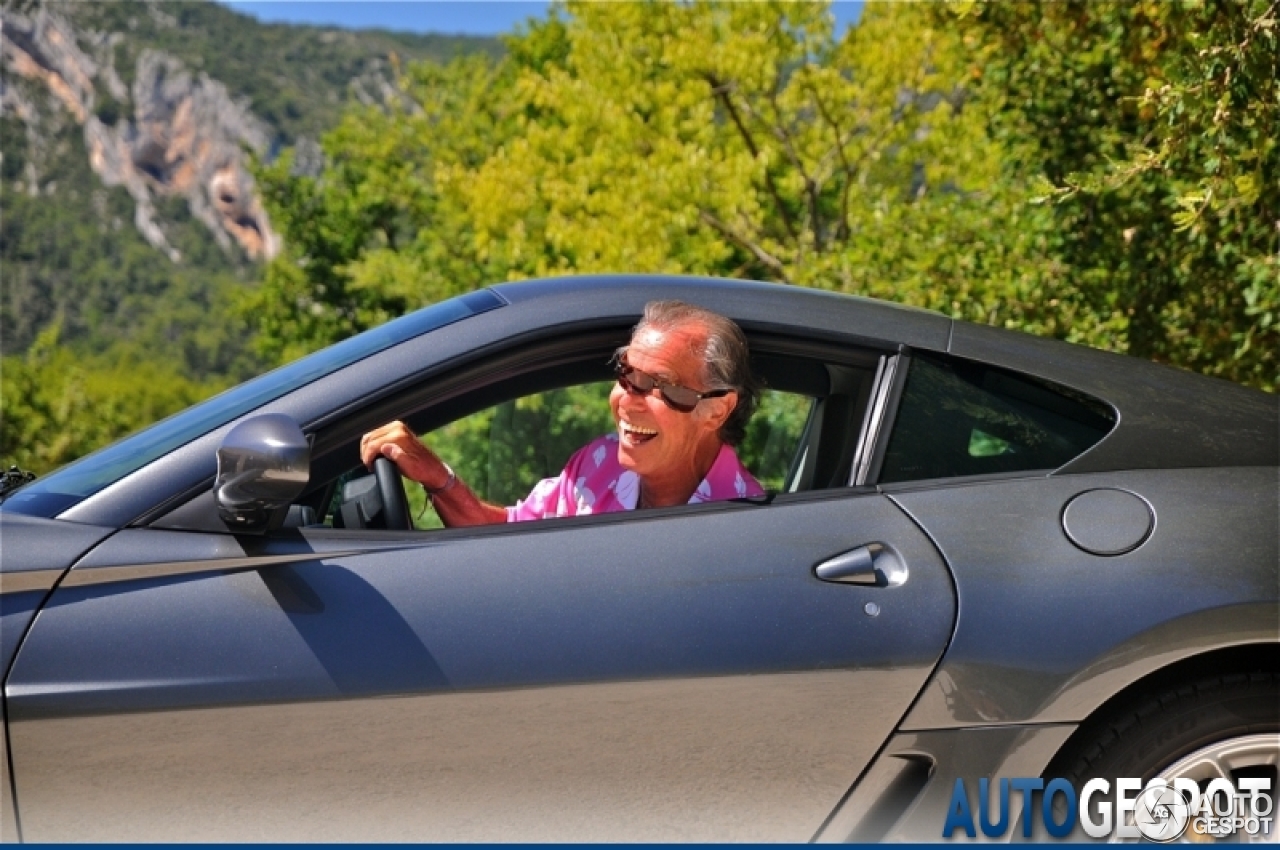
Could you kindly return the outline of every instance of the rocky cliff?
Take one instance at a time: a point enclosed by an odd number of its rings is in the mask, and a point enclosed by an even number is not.
[[[266,24],[209,0],[0,0],[0,355],[30,355],[44,333],[83,355],[164,359],[190,376],[236,379],[259,369],[237,306],[245,290],[255,286],[263,261],[282,249],[246,169],[251,153],[270,159],[283,147],[295,148],[294,167],[315,174],[322,164],[318,141],[352,104],[379,104],[396,94],[394,67],[420,60],[444,61],[463,53],[501,54],[497,39]],[[405,15],[428,20],[434,3],[404,4]]]
[[[194,73],[177,58],[157,49],[142,49],[132,70],[132,85],[126,85],[114,65],[115,45],[125,34],[79,30],[54,6],[42,4],[22,11],[5,9],[0,27],[0,47],[5,73],[0,79],[0,109],[21,119],[35,148],[54,135],[66,118],[81,126],[91,168],[107,186],[122,186],[134,200],[134,224],[146,240],[177,263],[181,253],[169,243],[155,207],[158,198],[179,198],[228,252],[236,244],[250,259],[270,259],[280,248],[246,167],[245,149],[263,153],[271,139],[267,127],[229,94],[225,86],[203,73]],[[24,184],[29,194],[40,191],[39,157],[27,157]],[[146,6],[150,14],[166,14],[161,7]],[[46,114],[51,104],[66,116]]]

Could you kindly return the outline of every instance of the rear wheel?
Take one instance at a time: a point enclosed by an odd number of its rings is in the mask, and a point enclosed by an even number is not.
[[[1280,757],[1280,675],[1268,672],[1204,677],[1182,686],[1130,701],[1097,721],[1084,724],[1074,738],[1080,743],[1070,747],[1046,770],[1046,777],[1065,777],[1079,790],[1089,779],[1100,778],[1113,782],[1117,777],[1141,777],[1144,787],[1153,777],[1194,779],[1203,793],[1213,779],[1226,779],[1235,787],[1241,778],[1269,778],[1271,801],[1276,800]],[[1273,819],[1270,834],[1251,836],[1237,832],[1233,840],[1274,840],[1276,833]],[[1192,841],[1214,840],[1189,828],[1182,839]]]

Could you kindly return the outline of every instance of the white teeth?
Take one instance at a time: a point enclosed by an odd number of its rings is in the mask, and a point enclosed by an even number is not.
[[[620,422],[620,423],[624,431],[640,435],[649,436],[655,435],[659,432],[655,429],[650,429],[637,426],[625,421]]]

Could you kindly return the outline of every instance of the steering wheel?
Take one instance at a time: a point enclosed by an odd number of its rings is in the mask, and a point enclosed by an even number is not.
[[[377,457],[374,463],[374,470],[377,486],[382,502],[386,530],[413,530],[413,525],[401,476],[398,469],[392,461],[385,457]]]

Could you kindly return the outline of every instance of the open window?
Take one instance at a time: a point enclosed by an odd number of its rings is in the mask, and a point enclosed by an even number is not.
[[[607,400],[613,383],[609,362],[612,351],[626,340],[626,331],[565,344],[546,345],[508,354],[421,387],[414,387],[318,433],[310,489],[300,500],[306,518],[324,525],[339,525],[345,488],[368,472],[359,464],[356,447],[360,433],[396,418],[405,420],[484,499],[499,504],[514,504],[542,478],[556,476],[574,451],[614,427]],[[788,340],[753,338],[753,368],[767,386],[737,453],[771,495],[846,486],[879,355],[855,354]],[[409,486],[407,494],[417,529],[440,528],[439,520],[427,506],[421,488]]]

